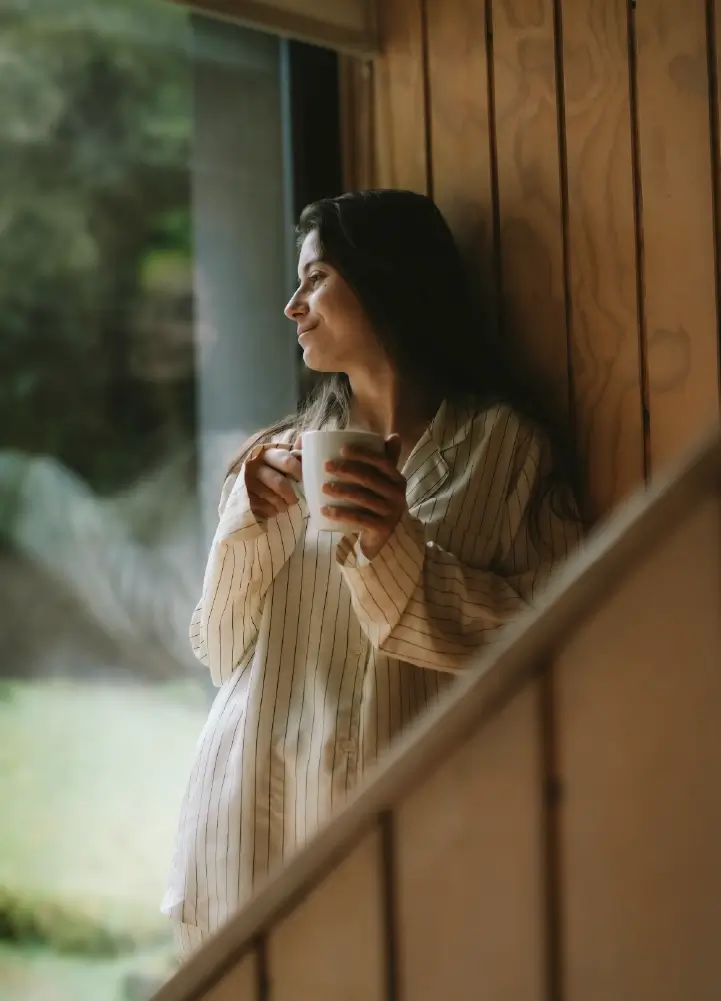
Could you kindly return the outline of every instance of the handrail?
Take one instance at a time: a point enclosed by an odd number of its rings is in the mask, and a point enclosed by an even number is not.
[[[673,527],[707,495],[721,494],[721,428],[716,429],[691,456],[648,489],[638,493],[592,534],[579,554],[558,572],[534,607],[521,614],[494,647],[475,662],[440,703],[402,736],[369,782],[353,798],[345,810],[327,824],[279,873],[155,995],[154,1001],[197,1001],[253,948],[259,940],[351,850],[381,817],[434,765],[501,709],[525,681],[537,673],[567,636],[585,619],[625,574],[645,556],[660,532]]]

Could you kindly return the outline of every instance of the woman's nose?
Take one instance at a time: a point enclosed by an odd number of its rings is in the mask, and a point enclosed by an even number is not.
[[[290,300],[284,310],[285,315],[292,320],[296,320],[307,312],[307,306],[304,302],[299,289]]]

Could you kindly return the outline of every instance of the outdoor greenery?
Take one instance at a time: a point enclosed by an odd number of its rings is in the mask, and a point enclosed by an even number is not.
[[[173,967],[169,922],[158,913],[177,813],[194,746],[208,707],[200,681],[142,685],[118,659],[77,670],[75,681],[49,676],[83,644],[59,631],[74,608],[57,573],[12,547],[4,528],[18,515],[12,470],[26,468],[27,455],[43,455],[60,480],[81,484],[110,511],[143,496],[142,483],[165,463],[193,453],[194,419],[189,165],[193,132],[189,15],[178,4],[147,0],[0,0],[0,560],[1,594],[14,594],[0,629],[5,638],[30,632],[32,641],[16,643],[17,658],[0,666],[0,754],[0,1001],[140,1001]],[[185,463],[185,494],[192,495],[193,463]],[[54,614],[43,603],[43,597],[58,593]],[[87,649],[116,649],[86,640]],[[139,531],[132,543],[146,544]]]
[[[28,946],[42,946],[61,954],[112,957],[134,950],[136,944],[129,933],[114,933],[80,911],[73,910],[52,899],[45,899],[33,896],[21,891],[12,892],[0,886],[0,940]]]
[[[111,490],[131,480],[167,449],[168,429],[188,435],[192,421],[192,373],[189,364],[163,389],[133,369],[133,339],[149,295],[166,292],[178,302],[177,262],[190,258],[189,164],[192,130],[191,72],[187,49],[187,16],[181,8],[151,0],[5,0],[0,7],[0,420],[5,446],[56,456],[100,490]],[[158,266],[165,255],[172,266]]]
[[[0,1001],[36,1001],[58,975],[67,979],[67,989],[47,995],[54,1001],[119,1001],[125,976],[149,970],[161,978],[172,970],[173,954],[169,923],[159,912],[177,814],[194,747],[207,711],[204,694],[194,683],[177,683],[151,688],[146,685],[49,681],[5,683],[0,708],[0,801],[3,805],[0,845]],[[102,994],[96,986],[91,971],[104,971]],[[26,985],[10,993],[7,982]]]

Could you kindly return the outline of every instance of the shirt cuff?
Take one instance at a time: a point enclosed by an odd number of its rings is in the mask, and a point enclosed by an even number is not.
[[[352,595],[356,612],[367,627],[377,626],[379,643],[397,626],[422,577],[426,548],[425,527],[406,510],[393,532],[379,552],[370,559],[362,553],[358,536],[354,535],[344,536],[337,546],[336,557]]]

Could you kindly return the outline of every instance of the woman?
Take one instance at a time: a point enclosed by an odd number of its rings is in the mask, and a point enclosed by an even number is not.
[[[522,608],[579,536],[572,499],[559,479],[546,436],[512,407],[502,369],[473,314],[459,253],[441,214],[430,200],[410,192],[377,191],[351,194],[307,206],[300,219],[299,287],[284,311],[295,323],[306,366],[325,377],[312,400],[301,412],[263,432],[245,448],[222,489],[219,521],[191,631],[193,649],[220,689],[200,741],[182,812],[175,863],[163,910],[176,921],[183,956],[248,900],[257,881],[313,834],[405,725],[427,706],[508,618]],[[302,464],[290,451],[303,428],[360,427],[386,436],[386,457],[352,450],[334,468],[335,487],[328,488],[328,516],[334,517],[333,498],[352,500],[353,536],[314,532],[308,525],[306,504],[296,487]]]

